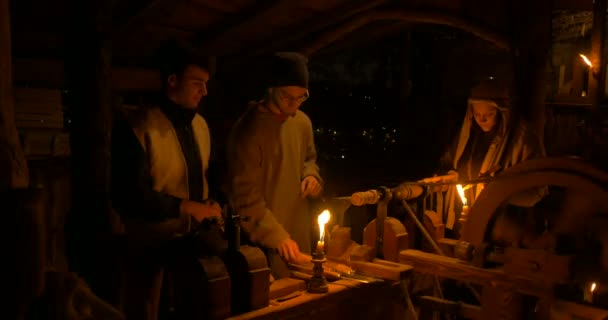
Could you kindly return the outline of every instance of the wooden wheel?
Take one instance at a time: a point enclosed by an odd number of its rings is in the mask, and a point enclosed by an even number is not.
[[[500,178],[488,184],[479,196],[471,209],[466,226],[463,231],[463,240],[472,244],[476,247],[487,241],[492,225],[492,221],[498,209],[506,203],[513,196],[532,189],[547,186],[561,187],[570,193],[584,195],[587,200],[595,206],[597,210],[571,211],[563,211],[559,213],[559,221],[558,226],[568,228],[570,233],[579,233],[585,222],[589,221],[595,211],[608,212],[608,174],[589,165],[580,160],[564,158],[543,158],[545,159],[532,160],[506,170]]]

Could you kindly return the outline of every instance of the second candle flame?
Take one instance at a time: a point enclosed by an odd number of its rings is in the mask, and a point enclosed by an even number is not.
[[[464,189],[459,183],[457,186],[456,184],[457,191],[461,199],[463,205],[466,206],[467,204],[467,200],[464,193]]]

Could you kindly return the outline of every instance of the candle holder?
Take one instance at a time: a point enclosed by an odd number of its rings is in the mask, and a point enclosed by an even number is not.
[[[321,251],[322,252],[317,252],[313,255],[313,259],[310,261],[314,264],[313,269],[313,274],[312,278],[308,281],[307,291],[311,293],[328,293],[328,287],[326,278],[324,276],[324,270],[323,265],[326,261],[325,254]]]

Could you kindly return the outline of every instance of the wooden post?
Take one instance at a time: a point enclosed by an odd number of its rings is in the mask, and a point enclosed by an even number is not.
[[[604,96],[606,75],[606,61],[604,55],[604,44],[606,24],[606,20],[607,0],[594,0],[593,23],[593,27],[591,37],[591,50],[590,59],[593,66],[592,72],[589,72],[589,95],[593,109],[593,110],[597,110]]]
[[[71,136],[73,191],[73,205],[68,220],[67,232],[69,239],[68,255],[71,268],[80,274],[101,298],[111,302],[111,282],[113,276],[108,269],[117,257],[109,256],[109,240],[112,234],[112,222],[108,196],[109,180],[111,118],[112,114],[111,67],[111,53],[108,35],[111,15],[107,1],[95,0],[89,1],[73,0],[68,2],[70,13],[70,33],[67,40],[66,77],[68,88],[68,107],[71,120]]]
[[[545,102],[547,77],[546,66],[548,62],[551,43],[551,28],[552,8],[550,0],[529,1],[520,0],[511,2],[510,26],[513,33],[515,74],[518,112],[535,127],[537,134],[543,139],[545,120]]]
[[[29,174],[27,165],[23,151],[21,147],[15,123],[12,82],[11,49],[11,35],[9,5],[9,0],[0,0],[0,191],[4,191],[8,189],[27,188],[29,184]]]

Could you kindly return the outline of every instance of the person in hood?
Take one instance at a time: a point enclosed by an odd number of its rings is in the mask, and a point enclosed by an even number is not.
[[[227,191],[229,202],[239,214],[251,218],[242,225],[251,241],[264,247],[277,250],[284,259],[291,262],[302,262],[310,251],[313,216],[311,214],[307,197],[318,197],[322,189],[322,181],[316,161],[317,157],[311,121],[305,113],[299,110],[303,102],[309,97],[307,59],[298,53],[288,52],[278,52],[262,61],[263,69],[258,76],[263,88],[263,96],[259,101],[250,102],[247,109],[232,128],[227,148],[228,174]]]
[[[527,160],[545,156],[544,149],[540,140],[523,121],[516,121],[511,112],[511,100],[508,88],[504,83],[495,78],[489,78],[482,81],[472,88],[469,96],[467,110],[461,128],[455,141],[445,153],[441,160],[442,171],[443,175],[424,179],[423,182],[446,182],[474,180],[486,176],[493,176],[505,169]],[[448,229],[453,231],[461,208],[455,208],[461,203],[455,186],[450,186],[443,195],[436,198],[436,210],[443,218]],[[544,194],[544,189],[533,191],[511,199],[510,204],[525,207],[531,207],[539,201]],[[485,184],[474,184],[464,191],[468,205],[472,206]]]

